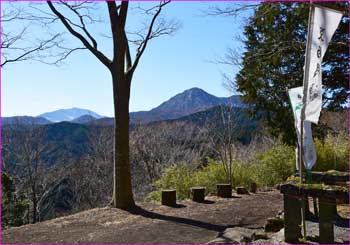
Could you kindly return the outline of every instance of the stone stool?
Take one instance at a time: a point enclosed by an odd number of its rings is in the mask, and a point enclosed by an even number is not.
[[[225,198],[229,198],[232,197],[232,188],[231,184],[217,184],[217,196]]]
[[[171,206],[175,206],[176,204],[176,190],[170,189],[168,190],[162,190],[161,195],[161,201],[162,205]]]
[[[193,187],[190,189],[192,200],[196,202],[204,202],[205,196],[205,187]]]
[[[248,192],[246,188],[241,186],[242,187],[236,187],[236,190],[237,194],[248,194]]]
[[[250,185],[250,192],[252,193],[256,193],[257,191],[257,184],[254,182],[253,181]]]

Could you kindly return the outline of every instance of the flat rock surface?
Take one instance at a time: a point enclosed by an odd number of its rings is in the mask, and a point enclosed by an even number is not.
[[[139,203],[137,208],[129,211],[124,211],[112,208],[97,208],[72,215],[42,222],[4,230],[2,236],[2,243],[119,243],[205,243],[216,238],[218,234],[223,232],[228,228],[238,227],[253,228],[262,228],[267,218],[275,216],[282,207],[282,195],[276,191],[246,195],[242,195],[227,199],[214,197],[207,197],[205,203],[198,203],[190,201],[180,202],[177,207],[170,207],[149,203]]]
[[[350,239],[349,234],[350,234],[350,230],[347,225],[347,227],[342,227],[337,224],[334,227],[334,234],[335,242],[340,243],[344,243],[349,244]],[[306,225],[307,236],[316,237],[314,236],[319,236],[319,223],[317,222],[312,222],[308,221],[307,220]]]
[[[229,228],[222,232],[218,234],[217,238],[216,238],[207,243],[210,244],[286,244],[284,241],[284,227],[279,231],[274,233],[266,232],[262,229],[252,229],[241,227],[235,227],[233,228]],[[335,224],[334,229],[335,242],[338,243],[349,244],[349,235],[350,229],[347,227],[342,227]],[[318,237],[319,233],[319,224],[316,222],[306,221],[307,237]],[[314,241],[308,241],[307,243],[313,244],[318,244],[316,239],[311,239]]]

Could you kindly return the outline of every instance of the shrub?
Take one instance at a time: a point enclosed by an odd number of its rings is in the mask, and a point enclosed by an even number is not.
[[[295,170],[295,151],[294,147],[288,146],[281,143],[278,143],[269,150],[262,153],[257,154],[254,159],[253,163],[256,167],[256,171],[255,171],[258,184],[262,186],[273,186],[286,180],[289,176],[293,174]]]
[[[349,164],[348,160],[349,158],[348,143],[346,137],[338,136],[332,136],[328,135],[323,142],[317,139],[315,141],[315,146],[317,154],[317,161],[314,167],[313,166],[313,171],[326,171],[330,170],[347,171],[349,170]]]
[[[193,173],[193,178],[195,182],[195,185],[200,186],[202,186],[206,188],[206,194],[211,193],[215,193],[216,191],[216,184],[219,183],[229,183],[228,181],[222,165],[209,158],[208,159],[208,165],[202,169]]]
[[[206,188],[206,194],[211,193],[216,193],[216,184],[221,183],[228,183],[223,166],[215,161],[208,158],[208,165],[200,170],[195,170],[194,166],[182,165],[174,166],[167,168],[162,178],[161,178],[153,184],[158,188],[158,190],[150,193],[146,200],[149,201],[160,201],[161,197],[161,190],[166,189],[176,189],[177,193],[177,199],[182,200],[188,198],[190,188],[196,186],[202,186]],[[254,181],[254,170],[255,166],[241,162],[233,164],[233,187],[240,186],[244,186],[248,187],[251,182]]]
[[[243,186],[249,189],[250,184],[253,182],[257,182],[257,168],[256,164],[250,163],[240,162],[234,165],[233,176],[233,187],[242,186]]]
[[[271,148],[261,153],[256,154],[250,162],[236,161],[233,165],[233,183],[233,187],[242,186],[248,187],[252,182],[256,182],[260,186],[273,186],[287,180],[295,171],[295,148],[284,144],[279,141]],[[208,158],[208,165],[202,169],[196,170],[194,165],[187,165],[181,164],[167,168],[162,178],[154,183],[158,190],[149,194],[147,200],[160,201],[161,196],[160,194],[162,189],[176,189],[178,199],[182,200],[189,197],[189,188],[196,186],[202,186],[206,188],[206,194],[211,193],[216,193],[216,183],[229,183],[222,165],[212,159]],[[348,145],[345,137],[327,136],[324,142],[316,139],[315,144],[317,155],[317,162],[312,171],[327,171],[333,169],[340,171],[347,171],[349,167],[348,159],[349,159]]]
[[[181,164],[180,165],[168,167],[165,171],[163,177],[156,181],[154,185],[158,190],[150,193],[146,200],[151,201],[160,201],[161,197],[161,190],[168,189],[176,189],[177,193],[177,199],[181,200],[185,199],[189,197],[189,188],[194,186],[194,181],[192,177],[193,171],[193,166]]]

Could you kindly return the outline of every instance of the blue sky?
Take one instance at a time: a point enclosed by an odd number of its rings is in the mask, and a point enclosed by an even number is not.
[[[163,14],[167,19],[176,18],[183,26],[175,35],[168,37],[161,37],[150,42],[135,73],[132,84],[130,106],[130,111],[148,110],[153,108],[176,94],[192,87],[199,87],[217,96],[227,96],[231,94],[223,87],[223,72],[233,75],[237,70],[227,66],[215,64],[210,62],[224,55],[228,48],[242,47],[242,43],[236,41],[235,36],[241,34],[243,30],[243,22],[240,18],[207,16],[201,12],[211,6],[217,5],[222,7],[236,4],[221,2],[173,2],[166,7]],[[35,116],[41,113],[58,109],[76,107],[89,109],[106,116],[113,116],[112,87],[111,80],[108,70],[87,51],[81,51],[71,55],[62,66],[52,66],[33,61],[28,61],[10,64],[4,67],[2,74],[2,89],[1,102],[2,116],[27,115]],[[128,15],[128,28],[132,29],[138,25],[141,21],[139,17]],[[102,50],[110,54],[110,40],[104,39],[99,44]],[[92,27],[91,31],[97,33],[102,30],[108,30],[108,25],[103,25]],[[41,34],[40,29],[36,28],[29,34],[33,37]],[[61,25],[57,25],[49,31],[65,31]],[[98,14],[106,17],[106,12],[103,6]],[[79,43],[68,36],[69,42],[75,44]]]

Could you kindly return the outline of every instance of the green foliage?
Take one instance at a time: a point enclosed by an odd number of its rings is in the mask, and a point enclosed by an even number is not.
[[[292,175],[288,177],[286,181],[287,182],[291,182],[295,184],[301,183],[300,182],[300,177],[297,177],[293,175]]]
[[[259,185],[266,186],[273,186],[286,180],[289,176],[293,174],[295,170],[295,151],[294,147],[288,146],[280,142],[270,149],[262,153],[256,155],[253,161],[256,166],[256,171],[257,181]]]
[[[256,182],[258,186],[272,186],[287,181],[291,181],[299,183],[299,178],[294,177],[290,177],[295,171],[295,148],[279,141],[271,148],[264,152],[256,154],[250,162],[236,161],[233,165],[233,187],[242,186],[249,187],[252,182]],[[161,197],[160,192],[163,189],[176,189],[179,201],[189,197],[189,188],[196,186],[202,186],[206,188],[206,194],[211,193],[216,193],[216,183],[228,183],[222,164],[219,163],[212,159],[208,158],[208,166],[197,170],[194,166],[182,165],[172,166],[166,170],[162,178],[154,183],[158,190],[149,194],[147,200],[160,201]],[[347,171],[349,164],[347,160],[349,158],[348,145],[345,137],[327,136],[324,142],[316,139],[315,143],[317,152],[318,159],[316,164],[313,169],[315,171],[326,171],[332,169],[340,171]]]
[[[206,194],[211,193],[215,193],[216,191],[216,184],[219,183],[228,183],[227,178],[223,169],[222,165],[216,162],[212,159],[208,158],[208,165],[200,170],[193,173],[193,178],[197,186],[202,186],[206,188]]]
[[[269,218],[267,221],[267,222],[264,227],[264,231],[267,232],[277,232],[283,228],[284,226],[284,219],[278,216],[272,218]]]
[[[192,167],[188,165],[181,164],[176,166],[172,166],[166,169],[163,177],[154,183],[154,186],[158,188],[158,190],[150,194],[147,199],[148,200],[160,201],[161,197],[161,190],[168,189],[176,189],[177,193],[177,199],[181,200],[185,199],[189,197],[189,191],[190,187],[194,186],[195,183],[192,177],[193,172]]]
[[[256,164],[252,163],[239,162],[234,165],[233,176],[233,187],[242,186],[246,187],[249,190],[250,185],[252,182],[259,183],[257,173],[258,169]]]
[[[17,197],[14,186],[12,177],[6,173],[2,173],[2,229],[11,226],[19,226],[24,224],[24,214],[27,209],[29,204],[28,200],[23,196]]]
[[[244,101],[255,105],[250,111],[254,115],[262,111],[266,112],[265,117],[266,125],[274,136],[282,134],[284,142],[291,144],[295,144],[295,138],[294,120],[291,113],[285,88],[301,86],[303,79],[303,72],[309,5],[307,3],[261,3],[249,20],[244,33],[246,37],[245,45],[246,51],[243,56],[241,71],[237,75],[236,80],[238,91],[242,93]],[[335,33],[323,60],[322,73],[324,89],[324,95],[327,99],[326,106],[330,109],[340,109],[347,99],[349,66],[348,62],[349,56],[347,42],[349,35],[349,17],[345,14],[338,29]],[[348,12],[348,2],[322,4]]]
[[[192,166],[184,165],[173,166],[167,169],[166,170],[164,176],[154,183],[158,190],[150,193],[146,200],[151,201],[160,201],[161,197],[161,190],[166,189],[176,189],[178,201],[188,198],[190,188],[196,186],[202,186],[206,188],[206,194],[212,193],[216,193],[216,184],[221,183],[228,183],[222,164],[218,163],[211,159],[208,159],[208,165],[204,168],[195,170]],[[240,186],[244,186],[248,187],[250,183],[254,181],[254,176],[252,173],[255,166],[241,162],[233,164],[233,187]]]
[[[296,187],[297,186],[300,188],[311,190],[331,190],[339,192],[343,192],[348,193],[348,188],[343,186],[333,185],[327,185],[323,183],[313,184],[306,184],[296,183]]]
[[[317,139],[315,141],[315,146],[317,154],[317,161],[312,171],[324,171],[333,170],[344,171],[348,171],[349,167],[349,161],[348,163],[349,155],[347,137],[335,136],[327,136],[323,142]]]

